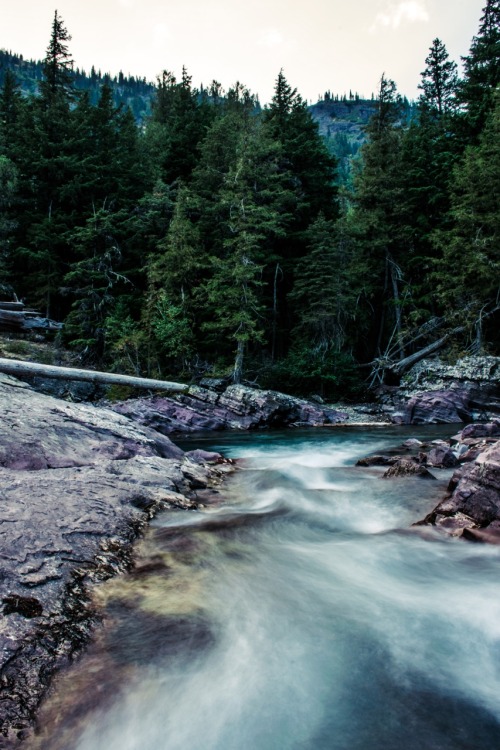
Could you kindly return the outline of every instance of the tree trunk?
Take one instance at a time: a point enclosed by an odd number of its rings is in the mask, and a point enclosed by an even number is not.
[[[233,375],[233,383],[236,384],[242,383],[241,382],[243,367],[244,352],[245,344],[243,340],[238,340],[237,346],[237,350],[235,359]]]
[[[22,361],[0,358],[0,371],[14,376],[24,376],[48,378],[62,380],[81,381],[111,385],[122,385],[140,389],[170,391],[188,391],[189,385],[174,382],[150,379],[118,374],[46,365]]]

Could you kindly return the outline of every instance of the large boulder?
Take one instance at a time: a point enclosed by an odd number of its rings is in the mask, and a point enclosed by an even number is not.
[[[191,387],[188,393],[169,397],[156,397],[132,399],[112,405],[113,410],[129,417],[145,426],[151,427],[165,435],[181,432],[185,433],[206,430],[242,429],[247,430],[270,427],[277,428],[292,425],[303,425],[314,426],[337,423],[347,420],[344,413],[301,399],[274,391],[255,389],[240,385],[231,385],[222,394],[199,387]]]

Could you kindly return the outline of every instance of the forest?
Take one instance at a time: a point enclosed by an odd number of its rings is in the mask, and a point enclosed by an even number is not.
[[[419,99],[410,108],[393,81],[383,73],[361,148],[348,149],[340,160],[321,133],[303,98],[280,70],[271,103],[266,107],[239,81],[226,92],[217,81],[197,90],[185,68],[179,81],[165,69],[157,79],[149,114],[139,118],[125,100],[117,103],[110,79],[93,73],[100,87],[83,86],[73,71],[69,31],[56,11],[39,82],[33,91],[22,90],[13,64],[4,71],[0,97],[0,299],[21,299],[52,320],[63,322],[57,343],[73,350],[82,364],[121,373],[188,380],[214,376],[300,394],[359,399],[370,384],[397,382],[409,365],[424,354],[438,352],[451,359],[470,353],[498,353],[500,342],[500,156],[500,1],[487,1],[460,75],[442,40],[434,38],[422,66]]]

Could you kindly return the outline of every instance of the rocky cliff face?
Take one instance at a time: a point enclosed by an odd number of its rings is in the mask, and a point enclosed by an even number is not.
[[[0,638],[0,747],[15,747],[29,730],[38,705],[55,670],[67,661],[86,641],[98,616],[88,596],[93,584],[129,567],[132,544],[146,523],[158,510],[172,508],[194,509],[232,466],[216,454],[185,454],[166,437],[111,410],[82,404],[71,404],[37,393],[26,385],[7,376],[0,376],[0,401],[3,413],[0,423],[0,525],[1,547],[0,578],[1,619]]]

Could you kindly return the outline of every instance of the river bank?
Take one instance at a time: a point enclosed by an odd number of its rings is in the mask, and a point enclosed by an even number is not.
[[[220,394],[197,387],[175,400],[156,397],[97,406],[84,403],[70,403],[36,391],[24,383],[8,376],[0,376],[0,400],[4,409],[0,429],[0,455],[2,562],[0,589],[2,601],[0,712],[2,748],[14,748],[29,734],[40,703],[50,684],[52,675],[85,646],[101,615],[90,594],[93,586],[131,567],[133,545],[154,515],[165,509],[192,511],[217,501],[220,484],[235,466],[215,452],[183,451],[167,436],[194,433],[201,429],[252,429],[288,426],[338,426],[344,424],[387,424],[387,409],[377,404],[354,406],[323,405],[279,394],[234,386]],[[473,520],[461,527],[480,531],[482,521]],[[434,523],[453,514],[446,509],[428,521]],[[478,480],[473,472],[467,473],[468,482]],[[476,466],[480,450],[471,465]]]

